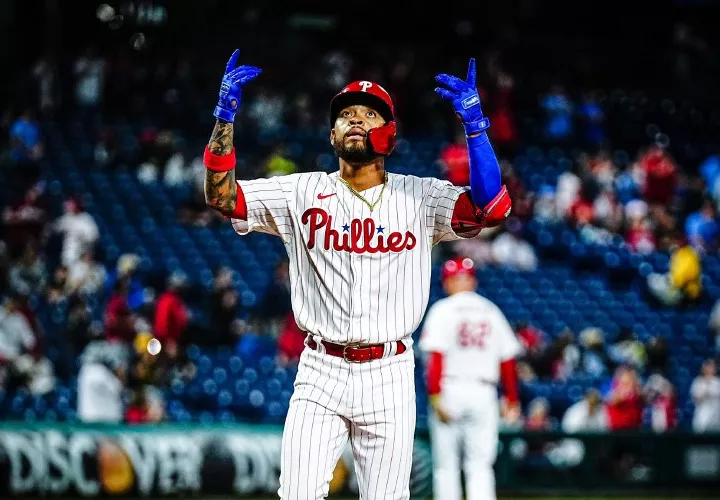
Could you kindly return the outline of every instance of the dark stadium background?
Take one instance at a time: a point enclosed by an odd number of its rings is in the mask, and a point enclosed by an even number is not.
[[[456,123],[447,106],[432,93],[437,72],[464,74],[468,57],[477,57],[485,111],[495,110],[499,100],[489,59],[513,78],[511,109],[517,130],[515,143],[498,149],[527,200],[536,201],[557,176],[598,151],[579,135],[559,142],[547,141],[541,97],[553,84],[562,84],[575,102],[587,91],[597,91],[605,117],[602,124],[611,158],[621,170],[650,145],[659,142],[677,167],[680,180],[668,208],[682,233],[684,217],[698,209],[709,188],[700,181],[701,165],[720,151],[720,2],[710,0],[554,2],[535,0],[432,2],[318,2],[197,0],[119,1],[5,0],[0,3],[0,150],[0,208],[13,207],[30,187],[10,156],[10,128],[23,109],[39,106],[35,66],[42,54],[52,54],[56,62],[60,106],[38,118],[46,155],[33,166],[48,189],[48,221],[61,216],[63,199],[76,194],[102,228],[95,255],[111,274],[120,255],[139,248],[144,284],[159,296],[176,262],[190,279],[185,301],[197,320],[191,338],[200,339],[212,320],[206,304],[212,286],[208,273],[225,264],[237,272],[232,285],[241,295],[238,315],[253,343],[218,348],[190,344],[181,356],[184,369],[192,365],[196,378],[152,384],[166,406],[164,422],[132,428],[119,425],[85,427],[78,420],[75,404],[80,357],[66,352],[67,302],[49,304],[47,287],[26,302],[40,324],[42,352],[56,366],[55,388],[42,396],[0,385],[0,493],[13,495],[10,478],[15,471],[4,434],[23,436],[41,464],[54,426],[71,443],[85,431],[97,436],[144,436],[171,443],[175,432],[209,434],[214,444],[257,428],[280,428],[295,369],[277,357],[277,323],[267,327],[263,304],[283,247],[259,234],[239,240],[220,224],[188,229],[176,217],[190,196],[189,190],[144,185],[136,179],[138,165],[147,159],[143,137],[170,129],[193,157],[200,155],[214,123],[212,112],[224,63],[234,48],[242,49],[240,62],[260,66],[265,72],[245,90],[236,143],[240,157],[238,177],[265,176],[266,161],[278,144],[299,171],[329,168],[326,117],[333,88],[328,84],[324,56],[335,50],[353,62],[348,78],[377,78],[394,95],[403,143],[388,165],[390,170],[417,175],[445,175],[436,160],[453,139]],[[670,235],[656,230],[656,251],[646,255],[613,246],[626,235],[616,231],[609,246],[588,243],[572,219],[544,226],[524,204],[518,204],[510,226],[538,255],[538,269],[523,272],[495,262],[480,266],[480,291],[499,303],[519,332],[528,325],[545,333],[548,344],[557,347],[561,324],[572,327],[577,344],[585,326],[601,327],[609,347],[623,328],[630,329],[649,354],[652,341],[662,336],[669,346],[668,362],[660,372],[674,386],[677,425],[661,433],[653,428],[653,400],[648,400],[640,429],[585,437],[589,458],[574,470],[561,467],[546,453],[564,437],[561,423],[564,411],[590,388],[607,391],[613,374],[596,377],[581,372],[565,381],[546,373],[523,385],[523,406],[545,401],[551,406],[548,430],[505,429],[497,468],[499,489],[507,494],[578,497],[608,491],[640,499],[695,491],[709,499],[720,489],[720,435],[693,432],[694,405],[689,389],[705,359],[718,359],[718,340],[709,319],[720,294],[720,261],[716,240],[702,252],[703,294],[698,302],[678,308],[657,303],[647,292],[646,275],[666,272],[674,248],[664,243]],[[113,65],[122,59],[131,72],[143,69],[146,76],[130,83],[105,80],[107,92],[97,112],[82,114],[74,104],[72,63],[90,43]],[[309,95],[310,127],[293,128],[297,120],[266,136],[246,112],[265,90],[283,96]],[[219,472],[203,467],[203,488],[191,495],[225,494],[217,489],[231,483],[227,449],[217,454],[208,443],[202,459],[218,466]],[[106,130],[126,140],[121,169],[108,171],[94,165],[92,149]],[[187,60],[192,85],[174,105],[165,92],[175,84],[172,73],[156,71]],[[426,492],[430,472],[427,447],[418,446],[414,491]],[[87,456],[83,463],[89,476],[105,477],[105,494],[114,458]],[[421,362],[418,367],[418,440],[427,446],[426,409]],[[59,243],[51,237],[39,246],[51,278],[59,262]],[[100,292],[87,302],[100,325],[110,292]],[[229,383],[241,379],[263,399],[251,402],[247,391]],[[124,494],[138,495],[133,473],[117,484],[132,484]],[[5,274],[0,272],[0,297],[11,295]],[[113,8],[113,18],[102,20],[98,9],[105,3]],[[163,238],[153,240],[142,227],[160,227]],[[228,404],[221,403],[223,384],[235,389]],[[443,296],[434,271],[431,301]],[[647,366],[637,374],[645,384],[654,372]],[[437,262],[456,251],[449,247],[438,250]],[[43,483],[37,482],[25,493],[41,495]],[[142,384],[136,380],[129,389],[127,403]],[[50,468],[52,478],[76,472]],[[19,260],[14,256],[0,265],[1,271]],[[353,496],[343,482],[337,492]],[[137,314],[152,317],[151,306]],[[165,494],[153,483],[152,495]],[[683,28],[691,37],[679,41]]]

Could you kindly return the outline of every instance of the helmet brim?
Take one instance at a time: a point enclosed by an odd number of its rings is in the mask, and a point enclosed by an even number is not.
[[[330,115],[331,126],[333,126],[340,112],[345,108],[354,105],[365,105],[375,110],[385,119],[386,123],[395,120],[391,109],[384,100],[377,96],[366,92],[346,92],[336,96],[331,102]]]

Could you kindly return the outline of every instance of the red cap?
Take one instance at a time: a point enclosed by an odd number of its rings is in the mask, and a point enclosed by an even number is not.
[[[331,100],[330,113],[331,126],[333,125],[340,111],[346,107],[355,104],[364,104],[373,108],[388,122],[394,121],[394,105],[389,94],[383,87],[376,83],[364,80],[361,80],[350,83],[345,87]]]
[[[475,277],[475,267],[472,259],[465,257],[456,257],[445,262],[442,268],[441,275],[441,279],[444,281],[449,278],[459,275],[463,275]]]

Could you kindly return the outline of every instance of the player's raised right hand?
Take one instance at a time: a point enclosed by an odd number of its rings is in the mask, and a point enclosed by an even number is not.
[[[240,52],[237,48],[231,56],[226,65],[225,72],[221,84],[218,102],[213,114],[217,118],[224,121],[232,123],[241,101],[241,91],[244,84],[254,79],[260,74],[262,70],[253,66],[243,65],[236,67],[237,60]]]

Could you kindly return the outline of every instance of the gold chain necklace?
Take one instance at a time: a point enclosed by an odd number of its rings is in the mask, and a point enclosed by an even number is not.
[[[368,206],[371,213],[381,200],[388,180],[388,175],[385,171],[384,176],[383,184],[380,192],[376,200],[372,204],[364,197],[359,193],[344,179],[338,175],[338,179],[350,190],[352,194],[356,196]]]

